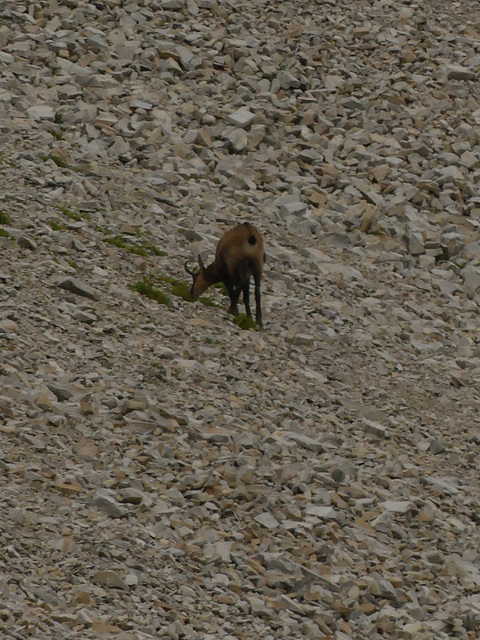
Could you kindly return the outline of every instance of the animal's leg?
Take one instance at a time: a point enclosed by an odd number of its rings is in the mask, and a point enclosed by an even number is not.
[[[225,283],[225,285],[228,291],[231,303],[227,313],[234,315],[238,315],[238,301],[240,294],[241,286],[234,287],[233,285]]]
[[[261,280],[261,273],[255,265],[252,270],[255,284],[255,290],[256,312],[256,321],[259,326],[263,327],[263,322],[261,304],[261,292],[260,288]]]
[[[247,316],[251,316],[250,301],[249,302],[250,284],[250,279],[249,279],[244,282],[242,286],[243,292],[243,297],[246,313]]]

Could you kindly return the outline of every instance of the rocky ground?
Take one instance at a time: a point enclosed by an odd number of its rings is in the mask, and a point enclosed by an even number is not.
[[[124,640],[163,638],[200,640],[305,639],[476,639],[480,633],[479,327],[480,281],[480,13],[470,2],[199,0],[0,1],[0,632],[4,639],[118,638]],[[215,288],[205,306],[176,297],[171,278],[185,279],[184,260],[212,256],[217,238],[235,221],[253,220],[264,235],[268,256],[264,281],[264,331],[243,331],[226,315],[226,298]],[[164,305],[133,290],[143,281],[168,294]]]

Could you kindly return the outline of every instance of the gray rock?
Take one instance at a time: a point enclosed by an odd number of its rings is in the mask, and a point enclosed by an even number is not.
[[[125,516],[127,512],[125,508],[120,507],[116,501],[112,498],[106,495],[102,494],[96,494],[92,500],[92,505],[104,513],[108,516],[112,518],[121,518]]]
[[[460,80],[473,80],[476,76],[475,72],[469,69],[457,64],[447,64],[446,69],[447,75],[449,79]]]
[[[232,113],[227,116],[227,121],[237,127],[244,129],[248,128],[255,118],[255,114],[246,109],[240,109]]]
[[[80,296],[85,297],[96,300],[97,296],[93,288],[78,279],[68,277],[62,279],[58,282],[58,286]]]

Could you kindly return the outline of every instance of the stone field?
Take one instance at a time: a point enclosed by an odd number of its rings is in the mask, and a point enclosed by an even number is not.
[[[431,0],[0,0],[0,636],[6,640],[63,640],[68,639],[171,640],[478,640],[480,633],[480,3]],[[184,261],[212,257],[218,239],[233,223],[251,220],[263,234],[267,255],[263,284],[264,330],[243,330],[227,315],[228,300],[218,287],[194,304],[184,294]]]

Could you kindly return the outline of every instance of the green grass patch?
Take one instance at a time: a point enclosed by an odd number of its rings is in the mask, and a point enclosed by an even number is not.
[[[78,270],[79,268],[78,264],[72,259],[66,258],[65,260],[73,269]]]
[[[149,256],[148,251],[142,247],[138,247],[127,242],[123,236],[116,236],[114,237],[106,238],[105,242],[106,242],[115,246],[126,250],[134,254],[144,256]]]
[[[78,222],[84,219],[88,220],[89,216],[86,214],[82,214],[76,211],[72,211],[72,210],[65,206],[61,206],[60,210],[64,216],[70,219]]]
[[[147,240],[143,240],[141,244],[144,249],[151,254],[157,256],[165,256],[166,254],[167,253],[162,250],[158,249],[157,247]]]
[[[0,237],[9,238],[13,240],[15,240],[15,237],[10,233],[2,227],[0,227]]]
[[[213,287],[220,290],[224,295],[228,297],[229,296],[228,291],[224,284],[221,282],[214,284]]]
[[[144,296],[168,307],[172,307],[172,303],[169,296],[161,290],[156,288],[153,283],[151,279],[145,277],[143,280],[136,283],[131,287],[133,290]]]
[[[191,295],[189,287],[183,282],[179,282],[171,285],[171,291],[172,295],[179,297],[188,302],[193,302],[193,299]]]
[[[64,138],[64,137],[61,131],[57,130],[53,130],[50,132],[53,137],[55,137],[56,140],[63,140]]]
[[[256,331],[259,327],[258,326],[251,316],[248,316],[244,314],[239,314],[233,317],[234,323],[244,330],[255,329]]]
[[[11,221],[9,217],[6,213],[1,210],[0,211],[0,224],[5,225],[11,225]]]
[[[119,248],[121,248],[133,254],[145,257],[151,255],[162,256],[166,254],[148,241],[144,240],[139,244],[130,243],[124,236],[118,235],[113,237],[108,237],[104,241]]]
[[[223,342],[219,340],[208,336],[205,339],[205,343],[208,344],[212,344],[221,345],[222,343]]]
[[[68,167],[68,163],[61,157],[57,155],[53,154],[48,155],[44,154],[40,154],[39,157],[41,161],[45,162],[51,160],[59,167],[65,168]]]
[[[204,296],[199,299],[200,301],[204,306],[211,307],[221,308],[221,305],[213,301],[210,297],[206,296]]]
[[[50,158],[58,167],[64,168],[68,168],[68,164],[65,159],[64,159],[60,156],[52,154],[51,153]]]
[[[51,220],[50,223],[52,230],[57,231],[64,229],[65,229],[65,226],[61,223],[55,220]]]

